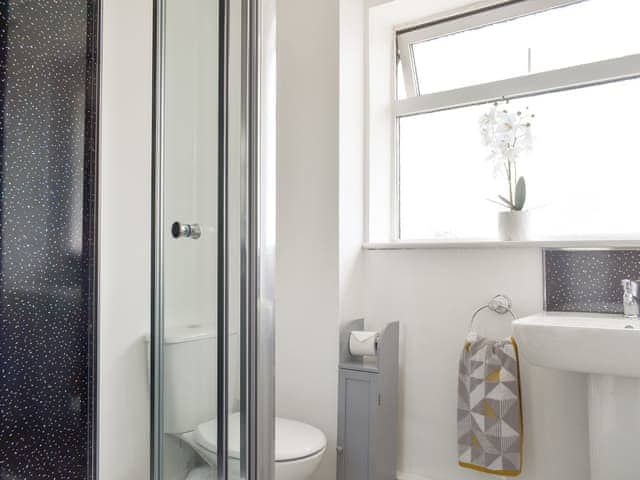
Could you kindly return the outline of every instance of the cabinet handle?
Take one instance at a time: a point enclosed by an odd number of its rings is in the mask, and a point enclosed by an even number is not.
[[[336,450],[338,454],[342,454],[343,452],[343,448],[342,446],[338,446],[337,445]]]

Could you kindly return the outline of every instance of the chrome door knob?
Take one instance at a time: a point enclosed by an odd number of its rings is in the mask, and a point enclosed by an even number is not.
[[[171,229],[172,236],[175,238],[187,238],[196,239],[200,238],[202,233],[201,228],[199,224],[183,224],[179,222],[173,222]]]

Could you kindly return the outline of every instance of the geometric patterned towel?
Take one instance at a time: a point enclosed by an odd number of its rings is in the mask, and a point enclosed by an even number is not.
[[[516,342],[511,338],[499,341],[483,338],[471,333],[461,354],[459,365],[458,398],[458,453],[460,466],[488,473],[505,476],[516,476],[521,473],[523,457],[523,426],[518,353]]]

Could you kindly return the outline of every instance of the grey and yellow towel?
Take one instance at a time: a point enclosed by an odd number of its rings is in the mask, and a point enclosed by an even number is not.
[[[515,341],[511,338],[504,340],[492,340],[471,334],[467,339],[460,358],[458,389],[458,447],[459,465],[463,467],[504,476],[515,476],[521,474],[523,455],[523,430],[518,353]]]

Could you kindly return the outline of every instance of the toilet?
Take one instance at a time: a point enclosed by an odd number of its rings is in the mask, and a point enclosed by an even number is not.
[[[165,432],[179,438],[193,449],[205,463],[214,468],[208,470],[200,467],[186,478],[214,478],[217,451],[216,386],[217,339],[215,330],[199,325],[185,327],[167,328],[165,334]],[[325,452],[327,443],[324,433],[315,427],[299,421],[277,417],[275,421],[275,480],[305,480],[315,472]],[[240,478],[240,412],[229,414],[228,423],[228,466],[230,478]],[[232,400],[239,398],[237,363],[231,360],[238,358],[238,333],[231,333],[229,339],[230,356],[229,389]]]
[[[319,429],[298,421],[276,417],[275,422],[275,480],[303,480],[308,478],[317,468],[326,449],[326,437]],[[188,432],[182,436],[183,440],[189,444],[211,466],[216,465],[217,421],[214,419],[199,425],[194,432]],[[240,413],[234,413],[229,416],[228,425],[229,430],[228,449],[229,460],[228,465],[231,478],[239,478],[240,440]]]

